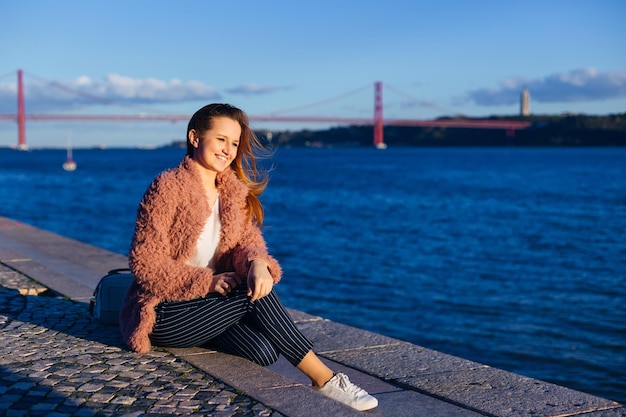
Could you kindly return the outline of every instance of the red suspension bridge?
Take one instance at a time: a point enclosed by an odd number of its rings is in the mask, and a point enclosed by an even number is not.
[[[414,126],[425,127],[499,129],[506,130],[508,134],[514,134],[515,130],[528,128],[532,123],[523,121],[506,120],[457,118],[429,120],[407,119],[383,119],[383,113],[382,82],[378,81],[374,85],[374,118],[307,116],[265,115],[249,115],[249,119],[253,122],[322,123],[349,125],[373,126],[373,144],[378,147],[384,147],[384,126]],[[22,70],[17,70],[17,114],[0,114],[0,121],[16,122],[18,126],[18,149],[27,149],[25,125],[27,121],[100,122],[125,122],[150,121],[187,122],[191,116],[187,114],[148,114],[144,113],[120,115],[106,114],[54,114],[50,113],[28,114],[25,111],[24,87]],[[68,90],[72,89],[61,86],[55,82],[55,86]]]

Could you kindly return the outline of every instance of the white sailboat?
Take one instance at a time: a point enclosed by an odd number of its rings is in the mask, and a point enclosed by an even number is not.
[[[72,142],[68,141],[67,152],[67,158],[65,162],[64,162],[62,166],[65,171],[72,171],[76,170],[77,166],[76,162],[73,160],[72,155],[72,150],[71,143]]]

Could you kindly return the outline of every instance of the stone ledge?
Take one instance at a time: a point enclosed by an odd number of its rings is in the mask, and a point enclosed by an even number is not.
[[[523,376],[439,352],[399,340],[299,312],[291,311],[300,329],[312,339],[319,355],[384,380],[480,413],[499,416],[517,416],[530,415],[553,416],[588,415],[593,412],[625,411],[619,403],[550,383]]]

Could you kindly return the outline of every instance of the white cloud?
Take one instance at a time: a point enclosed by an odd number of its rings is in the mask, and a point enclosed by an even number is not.
[[[141,105],[161,103],[176,103],[197,100],[212,100],[219,99],[220,95],[214,88],[199,81],[190,81],[184,82],[178,79],[174,79],[167,81],[154,78],[134,78],[117,74],[109,74],[99,81],[83,75],[71,81],[53,81],[49,82],[38,80],[31,82],[25,81],[24,88],[25,99],[28,112],[35,112],[60,110],[83,107],[102,103],[126,106]],[[16,95],[17,88],[15,83],[0,84],[0,113],[12,113],[16,111]]]
[[[518,103],[522,88],[527,87],[534,101],[547,103],[552,102],[575,102],[598,101],[617,98],[626,97],[626,71],[602,72],[594,68],[572,70],[568,72],[554,74],[541,78],[534,79],[526,78],[511,78],[501,81],[498,87],[478,89],[469,92],[466,99],[474,102],[479,105],[491,106],[496,105],[509,105]]]

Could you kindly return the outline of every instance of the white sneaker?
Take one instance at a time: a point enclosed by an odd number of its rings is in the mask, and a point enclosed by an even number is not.
[[[365,390],[350,382],[349,377],[342,373],[339,373],[332,377],[323,387],[313,387],[314,390],[330,398],[340,402],[360,411],[364,411],[375,408],[378,404],[378,400],[374,397],[368,394]]]

